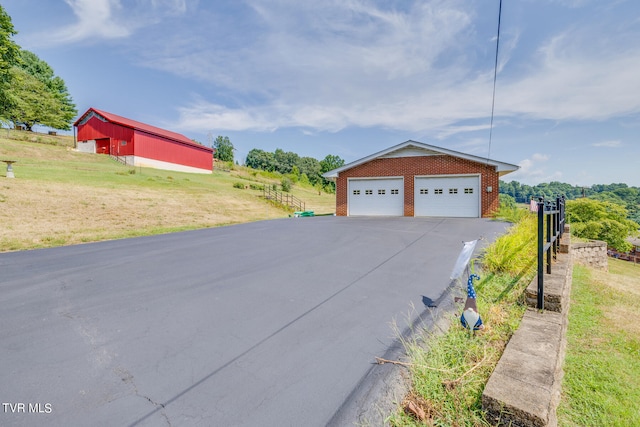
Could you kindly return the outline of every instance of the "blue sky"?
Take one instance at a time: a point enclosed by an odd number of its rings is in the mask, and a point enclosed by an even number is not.
[[[489,138],[499,0],[443,0],[425,1],[325,0],[316,2],[293,0],[2,0],[18,32],[15,41],[49,63],[66,82],[80,113],[93,107],[182,133],[206,144],[218,135],[230,136],[241,162],[252,147],[272,151],[278,148],[321,159],[330,153],[350,162],[410,139],[522,166],[520,170],[503,178],[532,185],[555,180],[583,186],[621,182],[640,187],[640,3],[636,0],[507,0],[503,2],[494,122],[491,144]]]

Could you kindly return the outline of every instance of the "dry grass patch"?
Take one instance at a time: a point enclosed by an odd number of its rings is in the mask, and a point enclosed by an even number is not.
[[[610,264],[611,268],[611,272],[607,272],[596,270],[592,270],[591,274],[592,280],[596,286],[600,287],[604,290],[609,290],[619,298],[623,296],[624,300],[619,303],[615,303],[602,308],[603,314],[612,328],[623,330],[632,335],[640,338],[640,323],[632,321],[640,310],[640,265],[630,263],[625,261],[611,260]]]
[[[171,192],[149,189],[121,188],[117,190],[84,186],[79,184],[68,184],[39,182],[36,186],[31,182],[16,179],[1,188],[0,222],[4,225],[0,230],[0,247],[4,250],[16,250],[34,247],[45,247],[124,237],[132,235],[151,234],[158,232],[210,227],[246,221],[277,218],[285,216],[282,210],[244,198],[220,198],[215,193],[195,195],[183,192]]]
[[[14,165],[15,179],[6,179],[0,170],[0,252],[71,244],[217,226],[252,221],[287,217],[289,212],[260,198],[262,191],[233,188],[233,182],[240,178],[250,183],[271,184],[268,179],[256,178],[250,169],[238,168],[229,172],[215,171],[212,175],[193,174],[123,166],[105,156],[74,152],[70,147],[4,139],[0,133],[0,159],[8,158],[19,162]],[[307,203],[306,209],[319,213],[332,213],[335,208],[335,196],[300,186],[294,187],[293,194]]]
[[[625,269],[632,273],[635,271],[635,275],[622,275],[619,268],[612,268],[610,272],[595,270],[592,274],[593,279],[603,286],[609,287],[622,292],[640,297],[640,264],[635,264],[624,261],[630,265]]]

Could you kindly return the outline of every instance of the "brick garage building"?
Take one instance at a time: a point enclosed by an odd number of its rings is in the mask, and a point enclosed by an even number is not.
[[[449,217],[489,217],[499,206],[499,178],[520,168],[515,165],[475,156],[410,140],[323,174],[323,177],[336,181],[336,215],[343,216],[374,215],[379,216],[426,216]]]

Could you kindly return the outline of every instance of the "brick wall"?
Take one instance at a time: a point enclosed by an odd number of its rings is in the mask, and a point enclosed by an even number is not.
[[[414,176],[431,175],[480,174],[481,210],[482,217],[489,217],[499,206],[499,196],[498,191],[499,177],[493,166],[447,155],[433,155],[427,156],[388,158],[375,159],[340,173],[336,181],[336,215],[347,216],[347,182],[348,178],[365,177],[404,176],[404,193],[405,203],[404,216],[414,216]],[[485,191],[488,185],[494,189],[490,194]]]

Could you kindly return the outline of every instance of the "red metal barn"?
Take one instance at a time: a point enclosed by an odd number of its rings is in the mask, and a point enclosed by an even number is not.
[[[213,149],[194,142],[180,134],[159,128],[90,107],[74,124],[77,129],[77,151],[105,154],[117,157],[128,165],[196,173],[211,173],[213,165]]]

